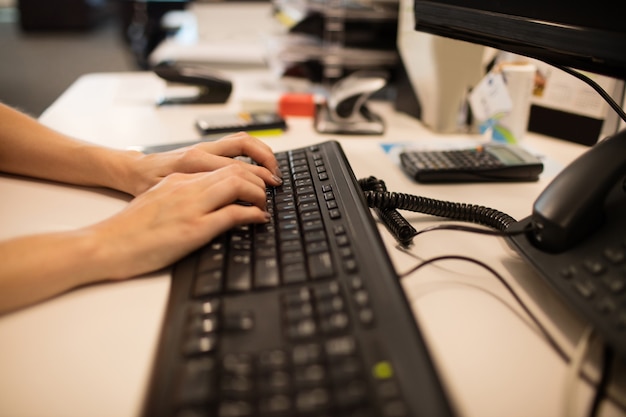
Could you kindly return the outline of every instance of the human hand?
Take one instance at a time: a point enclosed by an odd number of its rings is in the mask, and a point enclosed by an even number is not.
[[[127,278],[156,270],[169,265],[206,243],[216,236],[237,225],[265,222],[269,219],[266,209],[266,187],[262,179],[242,164],[225,164],[225,166],[206,173],[181,174],[175,173],[168,176],[156,185],[134,199],[122,212],[89,228],[99,245],[101,263],[97,262],[96,267],[107,272],[108,278],[118,279]],[[251,204],[236,204],[240,201]]]
[[[281,181],[281,175],[278,164],[270,147],[258,139],[244,132],[240,132],[226,136],[214,142],[206,142],[166,152],[153,154],[139,154],[133,159],[128,172],[117,188],[136,196],[142,193],[169,175],[176,172],[185,173],[208,172],[230,165],[240,165],[260,178],[268,185],[279,185]],[[254,160],[258,165],[251,165],[233,158],[238,156],[247,156]]]

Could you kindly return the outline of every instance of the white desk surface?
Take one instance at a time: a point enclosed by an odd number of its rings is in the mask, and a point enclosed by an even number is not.
[[[138,417],[143,403],[169,287],[169,272],[163,271],[137,279],[85,287],[0,318],[0,416],[21,417]],[[537,332],[498,280],[482,269],[469,263],[449,262],[433,265],[402,281],[455,409],[460,416],[562,416],[567,366]],[[40,118],[45,124],[85,140],[114,147],[182,142],[199,138],[193,124],[198,114],[238,109],[237,99],[251,82],[265,82],[256,73],[238,73],[233,96],[227,105],[155,107],[154,102],[164,88],[163,82],[149,73],[90,74],[79,79]],[[371,103],[387,122],[386,135],[370,137],[344,137],[316,134],[309,118],[288,118],[289,131],[281,136],[264,138],[276,151],[333,138],[340,140],[358,178],[373,175],[384,180],[390,190],[406,192],[444,200],[479,204],[500,210],[520,219],[530,214],[532,203],[558,169],[582,152],[583,146],[529,134],[524,144],[546,156],[546,170],[538,183],[508,184],[417,185],[403,175],[393,160],[383,152],[380,143],[412,142],[425,145],[455,141],[468,144],[481,138],[462,135],[438,135],[424,128],[413,118],[393,112],[387,103]],[[4,175],[0,177],[0,238],[45,231],[70,229],[95,222],[123,209],[129,197],[110,191],[68,186]],[[416,237],[411,253],[421,259],[447,254],[461,254],[481,259],[502,274],[569,353],[584,327],[500,238],[441,230]],[[399,251],[385,229],[380,230],[399,273],[420,261]],[[584,381],[577,388],[575,416],[584,416],[593,391]],[[418,230],[442,220],[417,213],[405,213]],[[602,408],[602,416],[624,415],[624,411],[611,406]]]

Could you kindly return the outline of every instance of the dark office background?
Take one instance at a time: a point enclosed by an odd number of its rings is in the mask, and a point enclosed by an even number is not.
[[[129,71],[137,69],[137,63],[123,38],[119,17],[112,13],[104,13],[83,27],[67,29],[59,28],[44,30],[24,30],[21,26],[17,1],[0,0],[0,101],[20,109],[36,117],[40,115],[51,103],[81,75],[96,72]],[[54,17],[47,14],[48,19]],[[56,3],[49,0],[45,2]]]

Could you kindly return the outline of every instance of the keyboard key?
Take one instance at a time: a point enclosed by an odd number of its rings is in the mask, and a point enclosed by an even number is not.
[[[193,291],[193,296],[197,298],[204,297],[211,295],[217,294],[221,292],[223,288],[223,272],[220,270],[213,270],[200,273],[197,277],[195,285]]]
[[[344,332],[348,327],[350,322],[347,314],[342,312],[330,315],[322,319],[320,326],[322,331],[327,334],[338,334]]]
[[[327,299],[336,297],[341,295],[341,288],[338,283],[333,281],[316,287],[314,292],[316,298],[320,301]]]
[[[234,312],[230,312],[223,315],[221,329],[225,331],[246,331],[251,330],[254,326],[255,322],[254,315],[251,311],[244,310],[242,311]]]
[[[326,381],[326,371],[325,367],[319,364],[313,364],[301,367],[297,367],[294,371],[294,382],[297,389],[310,388],[323,386]]]
[[[309,271],[311,278],[318,279],[332,277],[334,273],[332,259],[329,252],[323,252],[317,253],[309,257]]]
[[[262,258],[255,261],[255,275],[254,282],[256,288],[275,287],[280,284],[280,278],[278,268],[278,262],[276,258]]]
[[[278,370],[285,369],[289,366],[290,362],[288,353],[284,350],[280,349],[273,349],[271,350],[262,351],[259,355],[258,360],[258,367],[261,372]]]
[[[197,334],[204,333],[213,333],[217,331],[218,325],[218,319],[216,315],[212,315],[208,316],[200,316],[192,317],[189,321],[187,327],[188,333],[193,333]]]
[[[259,381],[259,388],[262,396],[278,394],[286,394],[290,393],[293,387],[293,381],[289,372],[281,370],[275,370],[262,375]]]
[[[250,375],[234,374],[227,374],[220,376],[220,383],[221,395],[229,399],[238,399],[243,400],[252,399],[256,392],[256,387],[253,379]]]
[[[294,415],[293,403],[290,397],[286,395],[274,395],[269,397],[263,398],[260,402],[259,406],[259,410],[262,416],[271,417],[290,417]]]
[[[221,367],[223,372],[231,374],[244,375],[252,375],[254,368],[253,359],[251,355],[243,353],[238,354],[234,353],[229,354],[225,354],[221,361]]]
[[[310,292],[308,288],[302,288],[295,291],[290,291],[286,293],[283,297],[283,299],[286,305],[291,306],[295,305],[297,306],[306,303],[310,302],[312,298]]]
[[[196,302],[188,307],[188,317],[192,318],[197,316],[206,315],[216,314],[220,311],[221,301],[218,297],[213,299]]]
[[[342,297],[338,296],[333,296],[332,298],[321,300],[317,302],[317,311],[320,316],[328,316],[343,311],[345,307],[345,303]]]
[[[359,378],[363,372],[363,368],[360,361],[353,357],[348,357],[338,361],[334,362],[332,367],[329,367],[330,377],[336,387],[346,382]]]
[[[290,322],[295,322],[300,321],[306,319],[313,319],[314,310],[311,302],[301,305],[286,307],[284,313],[286,320]]]
[[[361,380],[353,380],[345,384],[335,387],[333,394],[336,404],[339,409],[350,409],[367,402],[367,385]]]
[[[341,358],[347,356],[353,356],[356,352],[356,343],[354,339],[349,336],[345,336],[347,337],[336,338],[328,340],[325,345],[326,353],[329,358],[334,359]]]
[[[208,353],[216,349],[217,343],[217,338],[215,334],[199,335],[189,335],[185,341],[183,347],[183,351],[184,355],[189,356]]]
[[[314,231],[323,230],[323,224],[321,220],[319,219],[315,219],[317,220],[312,220],[303,222],[302,228],[305,233]]]
[[[228,265],[227,264],[228,276],[226,282],[226,289],[230,291],[249,291],[252,287],[252,278],[251,257],[250,253],[243,251],[235,251],[230,254]]]
[[[311,338],[317,334],[317,326],[314,320],[310,319],[304,319],[289,326],[287,330],[287,334],[290,339],[295,340],[301,340]]]
[[[319,240],[307,241],[305,243],[305,250],[308,255],[323,253],[324,252],[328,253],[329,249],[328,244],[325,239]]]
[[[315,389],[300,391],[296,396],[295,403],[296,401],[296,410],[303,414],[323,412],[330,407],[330,395],[327,389],[323,388],[315,388]]]
[[[322,346],[316,343],[310,343],[308,344],[303,344],[297,345],[293,348],[292,355],[292,362],[295,366],[302,365],[312,364],[317,363],[321,363],[324,357],[323,352]]]
[[[218,417],[250,417],[254,415],[253,410],[253,406],[249,402],[241,401],[225,401],[220,404],[218,412]]]
[[[204,358],[192,359],[184,364],[180,377],[177,392],[177,403],[181,405],[209,403],[215,401],[217,397],[216,381],[217,375],[215,361],[212,357],[202,357]]]
[[[384,405],[382,412],[383,417],[409,417],[409,414],[405,404],[403,402],[395,400],[396,401],[391,401]]]
[[[283,283],[286,284],[302,283],[307,281],[307,274],[306,269],[304,264],[300,263],[294,263],[292,264],[284,265],[282,269]]]

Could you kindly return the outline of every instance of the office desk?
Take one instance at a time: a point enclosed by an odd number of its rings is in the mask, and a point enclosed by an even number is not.
[[[0,416],[23,417],[138,417],[147,387],[169,287],[169,269],[132,280],[83,287],[35,306],[0,317]],[[536,330],[501,284],[488,272],[470,263],[448,262],[434,265],[406,278],[402,282],[453,404],[460,416],[556,416],[561,414],[567,366]],[[238,110],[237,100],[252,83],[271,83],[263,74],[238,72],[232,99],[225,105],[155,107],[155,100],[163,91],[164,83],[150,73],[90,74],[79,79],[40,117],[43,123],[77,137],[114,148],[186,141],[199,137],[192,124],[199,113]],[[473,203],[495,208],[520,219],[530,214],[532,202],[556,172],[584,150],[582,146],[529,134],[525,140],[528,147],[546,155],[546,170],[538,183],[506,184],[417,185],[403,175],[391,157],[383,152],[381,143],[411,142],[427,144],[444,142],[469,144],[481,138],[463,135],[436,135],[408,116],[394,113],[388,103],[372,103],[372,109],[383,115],[388,127],[384,136],[367,137],[319,135],[313,131],[311,118],[289,118],[289,131],[281,136],[263,138],[277,151],[333,138],[340,140],[358,178],[373,175],[384,180],[390,190],[406,192],[443,200]],[[478,258],[500,272],[569,353],[584,327],[500,238],[448,231],[433,232],[418,236],[409,254],[399,251],[383,226],[381,232],[397,270],[401,273],[424,259],[443,254],[458,254]],[[53,230],[65,230],[96,222],[124,208],[129,197],[113,191],[75,187],[5,175],[0,176],[0,238]],[[576,416],[584,416],[592,393],[587,383],[580,383],[575,400]],[[406,214],[417,229],[442,222],[437,218],[415,213]],[[624,415],[623,411],[610,406],[601,415]]]

